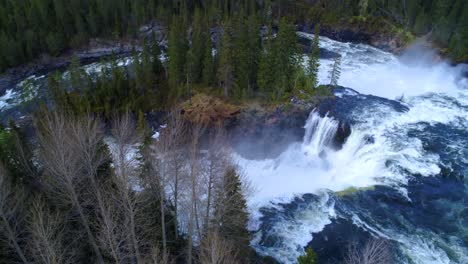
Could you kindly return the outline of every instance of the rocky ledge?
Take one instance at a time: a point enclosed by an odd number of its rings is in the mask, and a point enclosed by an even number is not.
[[[287,103],[269,104],[258,101],[241,102],[234,104],[219,98],[203,94],[198,94],[182,104],[182,112],[188,121],[194,123],[200,123],[207,127],[207,131],[214,129],[220,124],[228,131],[229,142],[237,152],[247,158],[256,159],[274,158],[284,151],[292,142],[301,142],[305,134],[304,126],[308,117],[313,109],[323,110],[318,112],[322,115],[326,114],[325,109],[330,108],[335,100],[335,96],[331,95],[312,96],[306,99],[294,97]],[[339,149],[351,132],[349,123],[344,119],[340,124],[334,142],[334,147]]]

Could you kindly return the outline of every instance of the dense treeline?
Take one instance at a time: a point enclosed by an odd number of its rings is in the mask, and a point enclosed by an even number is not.
[[[128,113],[114,118],[107,133],[101,120],[90,115],[71,116],[44,110],[36,121],[37,142],[33,143],[26,139],[19,128],[13,124],[0,130],[0,263],[171,263],[245,263],[253,256],[249,245],[250,237],[246,228],[248,217],[245,194],[248,189],[231,160],[222,130],[215,130],[208,138],[208,144],[202,144],[200,138],[206,132],[203,126],[188,126],[177,110],[168,116],[167,125],[157,140],[151,140],[151,134],[141,116],[137,123]]]
[[[126,63],[114,57],[100,63],[104,65],[97,72],[87,71],[74,58],[66,74],[57,73],[49,76],[48,88],[55,103],[73,114],[79,114],[91,112],[100,114],[107,120],[111,119],[115,114],[130,111],[134,113],[145,113],[155,110],[166,110],[182,100],[189,98],[199,91],[226,97],[226,99],[236,100],[259,97],[275,101],[283,101],[293,95],[312,95],[322,92],[327,92],[327,87],[317,89],[317,76],[319,64],[319,51],[318,26],[316,30],[316,36],[312,42],[307,67],[302,66],[303,60],[298,47],[294,25],[285,19],[281,20],[277,33],[274,37],[271,27],[267,29],[266,37],[262,40],[260,27],[256,15],[239,14],[223,22],[219,45],[213,43],[209,25],[209,17],[197,8],[193,20],[190,37],[187,37],[187,29],[181,16],[174,16],[169,31],[167,52],[163,54],[154,38],[143,41],[141,53],[134,50],[133,55]]]
[[[247,17],[256,13],[258,19],[257,23],[268,24],[275,21],[279,23],[280,17],[286,17],[295,22],[313,21],[328,24],[356,16],[382,18],[393,24],[400,26],[417,34],[425,34],[431,32],[434,40],[440,45],[447,48],[452,57],[466,60],[468,37],[468,3],[463,0],[401,0],[397,1],[383,0],[348,0],[344,1],[306,0],[297,1],[283,0],[236,1],[224,0],[197,1],[163,0],[89,0],[85,1],[75,0],[66,2],[59,0],[27,0],[23,1],[4,0],[0,2],[0,72],[12,66],[27,62],[43,54],[57,55],[69,48],[79,47],[85,44],[93,37],[119,38],[136,36],[141,25],[155,19],[166,25],[171,24],[174,13],[184,18],[179,21],[181,29],[187,28],[197,10],[209,17],[207,26],[215,26],[223,23],[234,14],[244,13]]]
[[[446,48],[448,53],[452,58],[460,60],[468,60],[468,2],[463,0],[404,0],[400,1],[378,0],[361,0],[359,4],[359,9],[360,15],[365,16],[369,14],[373,16],[387,18],[392,21],[401,25],[406,29],[420,36],[431,32],[431,39],[436,42],[439,46]]]

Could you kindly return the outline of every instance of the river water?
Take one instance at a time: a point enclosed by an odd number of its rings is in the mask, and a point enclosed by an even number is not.
[[[342,71],[339,85],[353,89],[336,89],[336,114],[323,116],[313,110],[304,126],[305,135],[302,142],[293,142],[278,158],[262,160],[248,160],[236,154],[239,165],[256,191],[247,199],[252,215],[249,227],[253,233],[252,245],[259,254],[273,257],[282,263],[294,263],[307,245],[312,245],[317,252],[322,263],[340,263],[347,244],[371,235],[392,240],[396,263],[436,264],[468,262],[468,80],[462,77],[468,69],[467,65],[452,66],[442,61],[434,62],[432,53],[417,46],[399,57],[363,44],[343,43],[320,37],[320,48],[342,55]],[[8,88],[6,94],[0,97],[0,123],[10,118],[17,120],[36,106],[28,104],[32,99],[46,96],[46,76],[31,76],[14,87]],[[351,124],[351,134],[341,149],[333,149],[329,144],[336,133],[339,118]],[[330,59],[321,59],[319,78],[322,84],[329,83],[328,72],[334,62]],[[88,72],[99,72],[103,64],[95,63],[84,67]],[[123,67],[131,63],[131,58],[122,58],[119,62]],[[305,38],[313,38],[307,33],[298,33]]]
[[[434,62],[432,52],[417,45],[399,57],[363,44],[343,43],[320,37],[320,47],[342,55],[342,71],[339,85],[352,88],[335,90],[337,115],[321,116],[314,110],[304,125],[305,133],[303,141],[293,143],[278,158],[262,160],[250,160],[237,156],[239,164],[256,190],[249,200],[252,217],[249,228],[255,233],[251,244],[260,254],[273,257],[282,263],[294,263],[307,245],[312,245],[323,263],[341,263],[347,243],[362,239],[363,235],[389,239],[395,252],[395,263],[441,264],[446,263],[468,263],[468,80],[462,77],[468,65],[451,66],[443,61]],[[330,143],[337,130],[338,118],[350,122],[352,132],[340,150],[332,149]],[[328,73],[333,61],[321,58],[320,83],[329,83]],[[303,38],[313,38],[310,34],[299,33]]]

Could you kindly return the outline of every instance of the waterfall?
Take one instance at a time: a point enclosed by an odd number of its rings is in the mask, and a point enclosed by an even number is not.
[[[317,111],[313,110],[310,114],[308,118],[304,127],[305,129],[305,133],[303,141],[303,145],[308,154],[313,154],[317,155],[321,153],[328,147],[334,138],[336,134],[338,128],[339,122],[328,116],[328,114],[322,118]]]
[[[259,254],[275,257],[280,263],[297,263],[297,259],[311,240],[332,234],[343,236],[331,226],[325,234],[320,234],[326,225],[335,225],[335,219],[345,219],[348,223],[374,235],[391,239],[395,245],[398,263],[437,264],[468,263],[468,249],[463,239],[467,231],[461,218],[466,204],[466,197],[468,185],[457,177],[466,175],[467,168],[468,79],[463,77],[468,70],[468,65],[453,66],[443,61],[424,62],[418,54],[409,57],[417,63],[409,63],[391,54],[363,44],[341,43],[321,36],[320,47],[338,53],[342,56],[342,74],[338,84],[355,89],[335,93],[340,113],[352,125],[351,133],[339,150],[330,148],[339,128],[339,122],[328,115],[321,116],[315,111],[311,112],[304,126],[305,134],[302,142],[294,142],[275,159],[251,160],[235,155],[236,160],[255,190],[248,200],[248,205],[252,214],[250,228],[254,234],[252,245]],[[328,72],[334,61],[323,57],[320,61],[319,83],[328,83]],[[407,111],[400,111],[394,104],[381,98],[400,98],[404,94]],[[334,257],[336,246],[343,246],[335,240],[319,245],[329,249],[328,257]],[[356,195],[340,195],[360,188],[367,189]],[[310,34],[301,33],[302,37],[313,38]]]

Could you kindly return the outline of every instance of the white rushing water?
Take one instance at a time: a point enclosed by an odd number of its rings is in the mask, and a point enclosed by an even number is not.
[[[408,136],[408,131],[420,128],[422,122],[430,124],[448,124],[455,127],[468,128],[468,87],[466,79],[460,77],[463,65],[454,67],[443,61],[435,62],[427,60],[431,53],[415,50],[398,58],[391,54],[363,44],[342,43],[321,37],[320,47],[342,54],[342,72],[339,84],[356,90],[362,94],[370,94],[392,99],[402,97],[410,111],[398,112],[384,104],[368,105],[348,114],[357,122],[352,127],[352,132],[341,150],[335,151],[329,147],[338,125],[337,121],[330,117],[321,117],[313,111],[305,125],[305,135],[302,142],[291,144],[288,149],[275,159],[257,160],[248,160],[236,155],[239,164],[257,191],[248,202],[253,215],[250,228],[255,231],[259,228],[261,214],[257,210],[261,207],[274,207],[281,202],[286,202],[301,194],[314,193],[319,195],[323,201],[303,210],[301,215],[294,216],[294,221],[279,221],[273,226],[274,230],[285,242],[273,247],[265,247],[259,244],[260,230],[251,244],[261,253],[272,256],[284,263],[294,263],[298,256],[303,252],[302,248],[313,238],[313,234],[320,231],[336,216],[333,203],[324,190],[341,191],[351,187],[363,188],[378,185],[385,185],[397,188],[402,195],[406,195],[405,186],[410,175],[433,176],[440,172],[438,155],[424,150],[421,140]],[[352,220],[357,225],[375,234],[397,241],[402,252],[415,263],[452,263],[445,252],[434,244],[438,238],[436,234],[399,234],[394,231],[369,225],[356,216]],[[321,83],[328,83],[328,72],[333,62],[322,58],[319,76]],[[467,263],[466,250],[454,245],[452,250],[459,255],[460,263]],[[299,33],[307,38],[313,36],[303,33]]]

